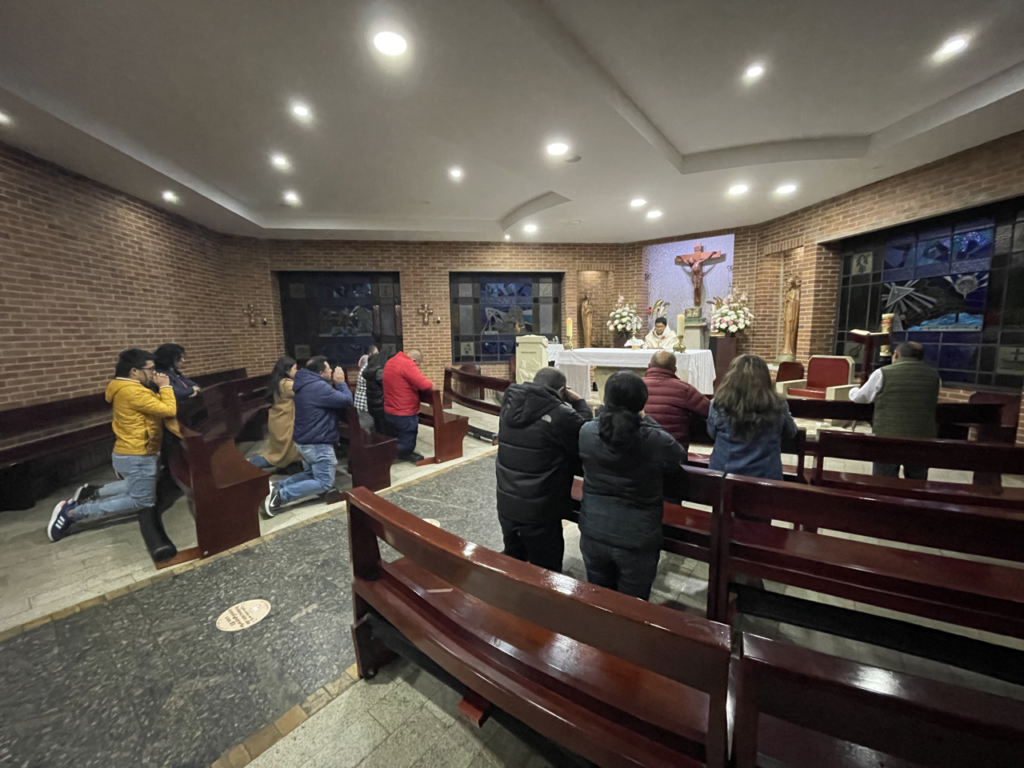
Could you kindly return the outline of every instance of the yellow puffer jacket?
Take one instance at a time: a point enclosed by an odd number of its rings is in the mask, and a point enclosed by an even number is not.
[[[113,430],[117,438],[113,452],[124,455],[153,455],[160,451],[165,419],[172,418],[176,415],[176,400],[173,390],[170,386],[161,387],[158,395],[138,381],[117,378],[109,383],[105,393],[105,399],[113,405]]]

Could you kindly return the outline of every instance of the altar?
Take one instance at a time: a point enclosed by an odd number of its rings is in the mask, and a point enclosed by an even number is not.
[[[555,361],[556,365],[566,376],[568,388],[586,397],[590,397],[591,389],[590,368],[593,366],[616,369],[628,368],[641,369],[636,372],[642,376],[656,350],[652,349],[605,348],[558,350]],[[684,352],[675,352],[678,374],[702,393],[710,396],[713,392],[715,373],[714,360],[710,350],[703,349]]]

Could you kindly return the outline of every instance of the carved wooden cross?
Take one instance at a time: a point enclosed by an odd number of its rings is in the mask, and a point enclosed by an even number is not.
[[[422,315],[424,325],[429,323],[429,316],[433,314],[434,310],[424,303],[418,311]]]
[[[711,260],[717,261],[725,256],[719,251],[705,251],[701,244],[697,243],[694,247],[694,253],[680,255],[675,258],[675,264],[690,268],[690,275],[694,290],[694,305],[698,308],[702,306],[702,293],[704,270],[704,262]]]

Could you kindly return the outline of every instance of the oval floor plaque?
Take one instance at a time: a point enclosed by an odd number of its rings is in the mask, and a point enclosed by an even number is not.
[[[230,632],[238,631],[252,626],[260,621],[268,615],[271,607],[268,601],[259,599],[245,601],[235,605],[228,609],[219,616],[216,623],[217,628],[223,631]]]

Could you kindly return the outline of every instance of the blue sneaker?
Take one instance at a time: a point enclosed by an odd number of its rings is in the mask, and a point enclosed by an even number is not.
[[[47,531],[49,538],[52,542],[57,542],[66,535],[72,524],[69,514],[76,506],[74,502],[60,501],[55,507],[47,527]]]

